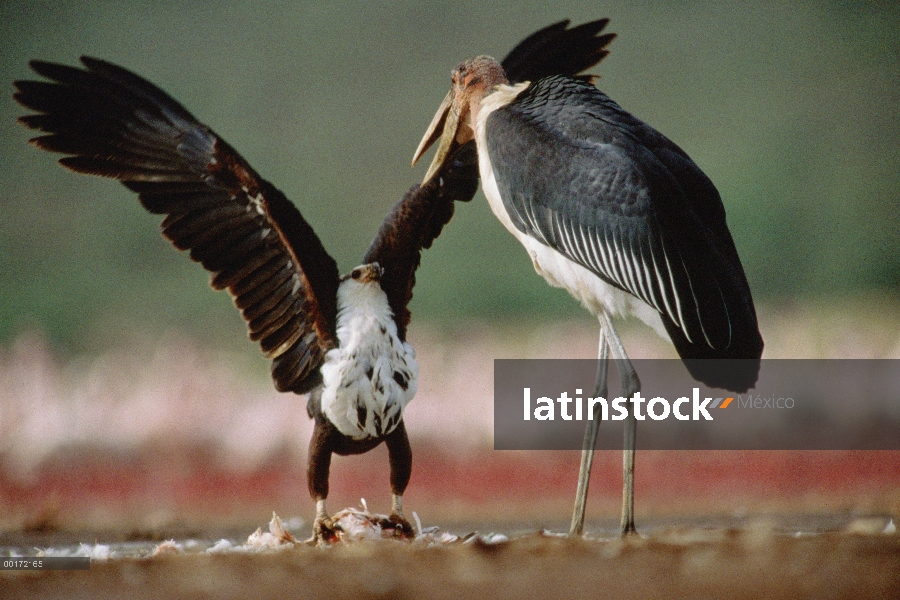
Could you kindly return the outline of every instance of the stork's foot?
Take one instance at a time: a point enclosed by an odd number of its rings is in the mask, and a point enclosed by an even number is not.
[[[339,541],[339,537],[338,533],[343,529],[329,517],[317,517],[313,524],[313,536],[306,542],[311,545],[316,545],[331,544]]]
[[[393,531],[393,538],[403,540],[415,538],[415,532],[411,524],[405,518],[401,513],[393,512],[381,525],[383,531],[389,529]]]
[[[622,537],[632,536],[633,535],[638,535],[633,521],[622,526],[622,534],[621,532]]]

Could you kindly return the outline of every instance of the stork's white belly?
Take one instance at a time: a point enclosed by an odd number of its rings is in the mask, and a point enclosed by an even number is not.
[[[488,113],[496,108],[492,103],[483,103],[475,128],[479,160],[479,169],[484,193],[494,214],[507,230],[515,236],[530,255],[536,271],[552,286],[565,289],[595,315],[605,311],[612,316],[634,316],[651,327],[666,340],[670,340],[658,311],[640,299],[605,282],[591,271],[569,259],[557,251],[520,231],[515,227],[506,210],[486,151],[485,125]],[[502,90],[485,97],[491,99],[503,92]],[[517,86],[507,88],[512,92],[516,90]]]
[[[339,345],[327,353],[322,367],[323,385],[321,400],[322,411],[341,433],[357,440],[386,435],[395,429],[401,420],[403,410],[416,393],[419,368],[412,347],[398,338],[397,331],[386,297],[377,284],[366,286],[373,289],[362,290],[360,284],[349,282],[357,289],[348,290],[343,282],[338,292],[338,317],[337,336]]]

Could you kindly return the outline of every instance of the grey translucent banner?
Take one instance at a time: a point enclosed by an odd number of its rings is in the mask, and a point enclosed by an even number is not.
[[[900,450],[900,360],[763,360],[756,387],[743,394],[707,387],[693,380],[680,360],[632,360],[641,381],[640,399],[621,399],[619,375],[614,361],[610,361],[605,413],[602,401],[593,401],[597,360],[500,360],[494,360],[494,448],[500,450],[581,449],[592,405],[600,421],[596,449],[622,449],[625,411],[637,407],[637,448],[664,450]],[[722,368],[735,368],[735,361],[720,361]]]

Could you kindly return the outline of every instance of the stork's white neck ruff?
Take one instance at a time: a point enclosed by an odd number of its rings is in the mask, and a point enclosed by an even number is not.
[[[535,270],[552,286],[565,289],[595,315],[605,311],[614,316],[635,316],[655,330],[663,339],[670,340],[658,312],[644,301],[605,282],[592,272],[548,246],[518,230],[510,219],[502,199],[487,149],[486,124],[490,114],[511,102],[531,84],[527,82],[514,85],[499,85],[482,99],[478,112],[474,117],[474,130],[479,160],[479,169],[484,193],[494,214],[504,226],[525,248],[532,260]]]
[[[486,123],[489,116],[492,112],[510,103],[523,91],[529,86],[529,81],[514,85],[500,84],[493,91],[482,98],[477,114],[473,115],[475,139],[478,150],[479,168],[484,193],[494,214],[506,228],[511,233],[524,244],[521,233],[516,229],[508,215],[502,201],[487,151],[486,132]]]
[[[338,347],[327,352],[321,371],[323,378],[322,411],[341,433],[358,440],[386,435],[395,429],[402,417],[402,411],[417,391],[418,366],[412,347],[398,338],[396,325],[385,294],[377,282],[363,283],[348,278],[339,285],[337,296],[337,329]]]

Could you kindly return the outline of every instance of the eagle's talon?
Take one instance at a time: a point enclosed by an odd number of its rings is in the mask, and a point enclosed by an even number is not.
[[[393,537],[397,539],[411,539],[415,538],[415,532],[411,524],[404,518],[402,514],[392,513],[387,520],[389,527],[393,529],[394,532]]]
[[[313,545],[331,544],[340,541],[338,533],[343,531],[342,527],[334,522],[330,517],[318,517],[313,524],[313,536],[308,542]]]

